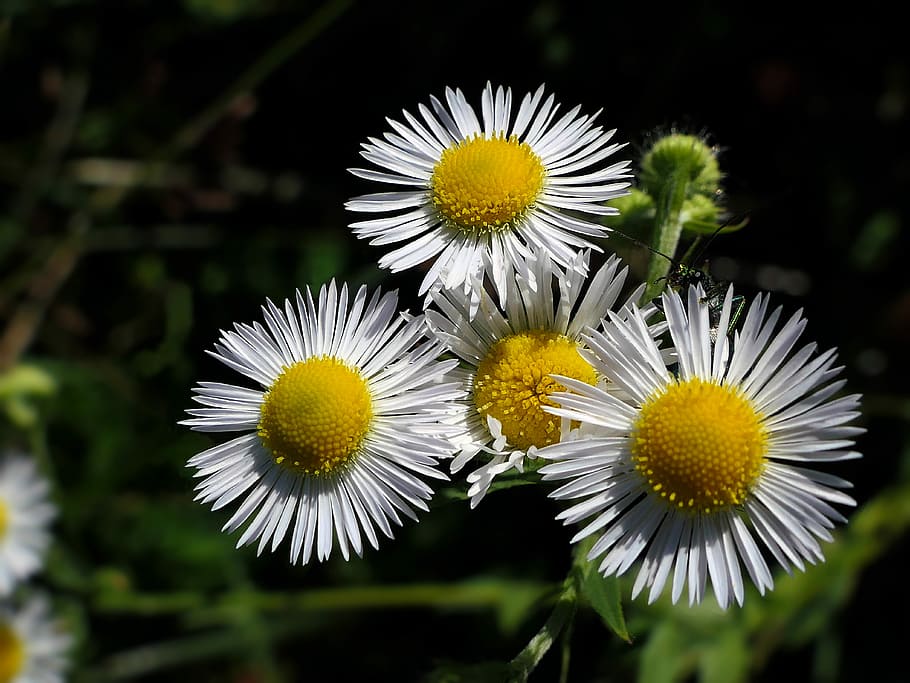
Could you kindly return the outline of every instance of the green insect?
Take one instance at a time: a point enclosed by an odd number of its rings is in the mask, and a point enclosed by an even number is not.
[[[733,219],[729,219],[716,228],[694,256],[692,252],[701,240],[700,238],[695,241],[681,261],[667,255],[646,244],[640,243],[651,251],[667,259],[672,265],[672,269],[665,278],[669,287],[678,292],[686,292],[690,285],[700,285],[704,293],[700,302],[708,306],[710,328],[710,336],[712,344],[716,342],[722,315],[724,302],[730,282],[717,280],[709,274],[706,262],[702,269],[688,264],[701,262],[705,250],[717,234],[730,224]],[[725,334],[729,335],[733,333],[745,307],[745,298],[741,295],[733,295],[731,302],[731,313]],[[659,297],[654,304],[663,309]],[[744,224],[748,217],[739,224]]]
[[[621,236],[667,259],[672,265],[672,270],[664,277],[671,288],[678,292],[687,290],[690,285],[701,284],[704,294],[700,301],[708,305],[711,344],[716,342],[729,282],[717,280],[710,275],[706,264],[703,269],[687,264],[700,261],[707,246],[723,229],[733,223],[732,217],[718,226],[698,252],[697,256],[692,257],[692,252],[702,239],[697,238],[681,261],[667,255],[636,238],[614,229]],[[745,299],[743,295],[733,295],[731,302],[731,312],[726,332],[727,336],[732,334],[745,308]],[[742,227],[749,219],[741,216],[737,227]],[[662,303],[659,297],[653,302],[662,311]]]
[[[707,304],[710,324],[710,333],[712,345],[716,341],[721,320],[724,302],[729,283],[714,279],[707,271],[682,263],[678,263],[670,259],[674,264],[674,268],[667,276],[668,285],[676,291],[686,291],[690,285],[699,284],[705,292],[700,302]],[[726,334],[731,335],[740,318],[745,307],[745,297],[741,295],[733,295],[731,302],[731,311]]]

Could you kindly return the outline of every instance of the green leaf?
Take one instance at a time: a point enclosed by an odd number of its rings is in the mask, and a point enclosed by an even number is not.
[[[586,562],[582,570],[583,575],[580,593],[585,596],[595,611],[600,615],[604,622],[615,634],[626,642],[631,643],[632,639],[625,621],[622,605],[619,581],[615,576],[605,577],[598,573],[594,564]]]
[[[893,210],[883,210],[873,214],[862,227],[849,254],[850,260],[853,266],[861,270],[870,270],[883,260],[888,258],[894,253],[893,248],[895,241],[901,234],[901,223],[899,215]]]
[[[487,492],[487,496],[493,492],[521,486],[540,484],[540,476],[527,468],[525,472],[511,471],[498,476],[490,485]],[[436,497],[438,500],[453,501],[468,500],[467,487],[459,484],[440,488]]]
[[[510,679],[512,672],[508,664],[503,662],[488,662],[476,664],[447,663],[439,663],[436,668],[423,678],[421,683],[500,683]]]

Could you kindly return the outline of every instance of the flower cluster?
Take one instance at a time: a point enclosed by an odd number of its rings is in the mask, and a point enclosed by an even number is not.
[[[690,604],[702,601],[709,583],[721,607],[744,600],[744,572],[761,593],[772,587],[771,557],[787,570],[823,559],[819,541],[830,541],[833,524],[846,520],[832,505],[853,505],[846,481],[815,469],[815,463],[855,458],[859,395],[844,395],[834,352],[799,342],[807,322],[799,311],[785,321],[763,293],[746,306],[731,288],[705,288],[706,277],[668,289],[652,301],[618,256],[602,254],[610,232],[602,219],[615,213],[633,178],[629,161],[611,161],[621,145],[578,106],[561,115],[554,97],[540,88],[513,107],[511,89],[486,85],[478,114],[459,89],[388,122],[391,130],[363,144],[361,154],[373,167],[349,169],[356,177],[398,189],[354,197],[346,208],[374,217],[350,224],[354,234],[376,246],[397,245],[378,261],[393,272],[424,265],[422,313],[399,311],[397,293],[349,289],[333,281],[315,290],[305,287],[281,304],[266,300],[260,322],[238,324],[221,334],[210,355],[243,375],[254,387],[201,381],[185,424],[199,431],[240,433],[192,457],[199,500],[216,509],[239,502],[223,530],[243,530],[237,542],[275,550],[287,537],[291,563],[329,559],[334,544],[345,559],[393,535],[394,527],[426,510],[434,486],[472,463],[466,478],[471,507],[477,506],[499,476],[511,470],[560,485],[548,494],[568,505],[558,517],[567,524],[584,523],[574,539],[595,538],[587,559],[599,558],[603,575],[620,575],[637,565],[633,595],[647,588],[652,601],[669,585],[674,603],[687,587]]]
[[[25,454],[10,451],[0,455],[0,681],[28,683],[35,681],[54,683],[62,681],[67,662],[66,656],[71,644],[71,637],[54,617],[49,598],[28,586],[28,581],[42,569],[51,540],[50,527],[57,510],[50,500],[50,482],[42,476],[34,459]]]

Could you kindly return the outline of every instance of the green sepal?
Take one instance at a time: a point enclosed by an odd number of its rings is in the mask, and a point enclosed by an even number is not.
[[[715,200],[703,195],[697,195],[685,201],[680,214],[680,219],[682,223],[683,231],[689,234],[715,236],[713,235],[735,232],[743,228],[749,221],[748,215],[735,223],[730,219],[721,221],[721,211]]]
[[[607,205],[619,210],[619,215],[604,216],[603,223],[608,227],[616,229],[630,235],[645,235],[649,234],[655,218],[655,206],[653,198],[641,190],[634,188],[627,194],[609,201]]]
[[[696,195],[684,200],[680,211],[679,218],[684,231],[699,233],[703,231],[712,233],[717,229],[720,210],[714,200],[704,195]]]

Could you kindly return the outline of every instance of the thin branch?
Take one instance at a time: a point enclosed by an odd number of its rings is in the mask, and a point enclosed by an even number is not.
[[[85,213],[80,212],[73,217],[69,237],[52,251],[40,271],[28,284],[26,298],[13,314],[0,339],[0,372],[15,364],[34,338],[53,297],[73,271],[83,251],[84,237],[92,224],[94,216],[114,209],[138,184],[98,189],[89,199]],[[218,120],[239,95],[253,89],[340,16],[350,4],[351,0],[330,0],[270,48],[205,109],[175,134],[170,142],[162,147],[160,153],[145,164],[143,173],[153,175],[162,168],[162,161],[169,161],[197,143]],[[28,217],[56,169],[63,152],[71,137],[85,93],[85,84],[74,76],[76,85],[68,89],[72,94],[64,98],[60,112],[48,131],[46,150],[40,158],[32,179],[27,180],[14,212],[17,225],[26,225]]]

